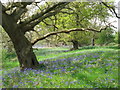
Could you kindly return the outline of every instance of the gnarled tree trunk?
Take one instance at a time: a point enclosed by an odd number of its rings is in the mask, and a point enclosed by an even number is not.
[[[3,20],[3,25],[2,25],[5,30],[9,36],[13,43],[18,59],[20,64],[21,70],[24,70],[26,68],[36,68],[39,64],[39,62],[37,60],[32,48],[31,42],[29,41],[28,40],[24,35],[24,34],[21,29],[15,22],[14,24],[14,19],[10,17],[7,15],[3,14],[3,18],[2,22]]]
[[[14,45],[15,51],[16,49],[16,54],[17,54],[21,69],[30,68],[36,68],[39,64],[33,51],[31,43],[29,42],[23,34],[19,33],[17,34],[20,34],[13,37],[15,39],[12,39]]]

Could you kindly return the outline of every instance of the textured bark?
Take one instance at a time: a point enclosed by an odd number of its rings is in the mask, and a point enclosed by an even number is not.
[[[13,41],[14,47],[16,51],[17,57],[18,55],[18,61],[19,59],[21,69],[30,68],[36,68],[39,64],[33,51],[31,43],[30,43],[22,33],[21,34],[19,33],[20,34],[13,37],[16,39],[12,39]]]
[[[20,64],[21,70],[24,70],[26,68],[36,68],[39,64],[33,51],[32,47],[31,42],[28,41],[26,37],[25,37],[23,32],[22,32],[20,28],[17,28],[17,24],[15,22],[14,24],[14,19],[9,16],[5,14],[3,14],[3,21],[2,19],[3,23],[3,27],[9,36],[12,41],[13,44],[18,58]]]

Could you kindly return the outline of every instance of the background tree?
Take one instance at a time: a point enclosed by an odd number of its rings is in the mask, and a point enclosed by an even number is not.
[[[98,37],[96,40],[96,42],[97,44],[102,46],[103,45],[107,45],[114,42],[114,39],[113,32],[112,28],[107,28],[110,30],[101,31],[103,32],[99,33],[97,37]]]
[[[101,22],[107,23],[105,22],[108,20],[108,16],[110,16],[110,15],[107,10],[109,9],[107,8],[103,5],[100,4],[102,3],[97,3],[79,2],[80,3],[72,2],[74,3],[70,3],[66,8],[61,11],[62,12],[56,15],[57,19],[57,23],[56,25],[57,29],[56,29],[57,31],[62,29],[79,28],[86,28],[84,27],[90,28],[88,27],[99,29],[102,23]],[[86,32],[74,32],[70,33],[70,34],[71,35],[65,36],[69,38],[69,40],[67,39],[63,41],[67,41],[65,42],[70,41],[73,43],[73,49],[78,49],[79,44],[84,45],[89,45],[91,41],[90,37],[91,39],[92,37],[92,41],[94,41],[92,33]],[[47,22],[50,22],[48,19]]]
[[[120,44],[120,38],[119,40],[120,36],[119,32],[115,32],[114,36],[114,40],[115,44],[119,46]]]

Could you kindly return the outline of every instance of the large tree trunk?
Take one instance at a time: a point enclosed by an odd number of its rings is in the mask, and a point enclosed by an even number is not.
[[[24,34],[19,26],[19,28],[18,28],[16,23],[14,23],[14,19],[11,19],[11,17],[4,15],[3,15],[4,17],[2,21],[3,21],[3,27],[9,36],[13,44],[18,58],[20,65],[21,70],[23,70],[27,68],[36,68],[39,64],[39,62],[37,60],[32,48],[31,42],[29,41],[28,40],[24,35]]]
[[[16,49],[16,54],[17,54],[21,69],[30,68],[36,68],[39,64],[33,51],[31,43],[28,41],[24,35],[19,33],[19,37],[18,35],[14,36],[14,39],[12,39],[14,45],[15,51]]]

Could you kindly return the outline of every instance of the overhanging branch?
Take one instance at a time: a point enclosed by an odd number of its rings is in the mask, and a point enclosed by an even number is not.
[[[69,34],[70,32],[79,31],[87,31],[100,32],[103,30],[106,30],[109,26],[104,27],[106,28],[101,28],[99,31],[91,28],[77,28],[68,30],[64,30],[56,32],[52,32],[47,34],[42,37],[37,39],[33,42],[32,41],[32,45],[33,45],[39,41],[47,38],[48,37],[53,36],[51,35],[56,35],[62,33],[64,33]]]

